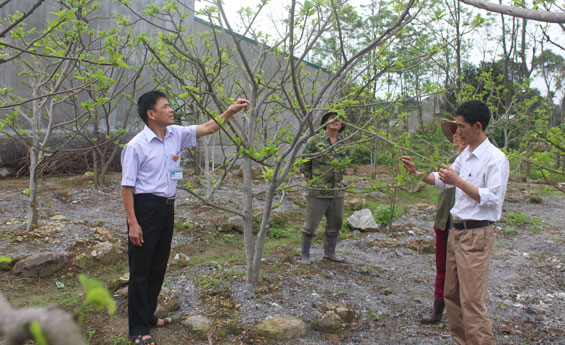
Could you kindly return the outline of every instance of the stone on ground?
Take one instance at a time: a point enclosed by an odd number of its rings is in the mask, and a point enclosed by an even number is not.
[[[50,216],[50,220],[55,221],[59,221],[61,222],[66,221],[69,219],[66,216],[62,215],[55,215],[51,217]]]
[[[106,264],[111,264],[116,262],[120,260],[122,256],[122,252],[118,245],[114,244],[110,242],[104,242],[96,244],[92,249],[91,254],[96,260]]]
[[[338,314],[331,310],[324,313],[316,313],[316,317],[312,322],[312,329],[325,333],[331,333],[333,334],[342,332],[344,328],[343,321]]]
[[[13,273],[27,277],[46,277],[51,275],[63,268],[67,262],[67,255],[63,253],[51,252],[43,252],[23,259],[17,262],[12,269]]]
[[[183,325],[192,330],[201,333],[202,335],[206,335],[210,330],[212,325],[211,321],[206,317],[202,315],[192,315],[194,316],[190,316],[183,321]]]
[[[340,317],[343,322],[351,322],[359,317],[359,312],[349,305],[345,303],[328,303],[325,308],[325,311],[332,311],[336,313]]]
[[[279,340],[287,340],[294,339],[306,336],[308,333],[308,327],[305,322],[291,315],[281,315],[276,317],[267,319],[262,321],[255,326],[255,330],[259,335],[270,339]]]
[[[359,230],[365,232],[377,232],[380,228],[379,224],[376,223],[372,214],[370,210],[366,208],[355,212],[349,217],[347,221],[350,228]]]

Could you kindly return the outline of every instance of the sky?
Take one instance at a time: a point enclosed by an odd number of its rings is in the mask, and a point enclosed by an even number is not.
[[[287,12],[283,9],[291,2],[288,0],[271,0],[263,11],[263,16],[256,22],[264,31],[276,36],[276,32],[273,28],[272,20],[279,21],[286,18]],[[487,60],[494,55],[499,55],[502,51],[501,44],[493,44],[494,40],[490,39],[488,34],[477,35],[473,38],[474,46],[469,53],[472,62],[476,63],[480,62],[485,54],[487,54]],[[243,6],[255,8],[260,0],[225,0],[223,5],[233,27],[237,28],[238,17],[237,12]],[[565,36],[562,30],[556,24],[552,24],[549,31],[552,39],[565,47]],[[546,88],[540,76],[536,76],[532,83],[533,87],[538,88],[542,94],[546,95]],[[201,0],[195,0],[195,7],[197,11],[206,6],[210,5],[209,1]],[[357,7],[369,1],[367,0],[349,0],[348,3]],[[549,43],[545,43],[545,49],[549,48],[555,53],[563,53],[563,51],[553,47]],[[470,6],[464,5],[471,9],[475,13],[481,13],[482,16],[487,16],[487,11],[476,9]],[[490,29],[494,35],[499,35],[500,29],[500,25],[495,25]],[[556,95],[561,98],[565,92],[565,86]],[[497,20],[500,16],[497,14],[493,16]],[[538,27],[544,23],[535,23]],[[558,101],[557,97],[554,101]],[[270,30],[264,28],[271,28]],[[539,27],[537,31],[540,32]],[[490,51],[491,53],[484,53]]]

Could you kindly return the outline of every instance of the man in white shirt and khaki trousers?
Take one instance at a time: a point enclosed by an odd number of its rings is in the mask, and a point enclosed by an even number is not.
[[[438,172],[428,174],[422,181],[439,188],[456,187],[455,204],[451,210],[452,228],[448,240],[446,276],[444,291],[444,296],[450,333],[457,344],[494,344],[492,326],[486,305],[486,298],[490,260],[494,241],[494,222],[500,219],[509,175],[509,163],[505,154],[488,141],[485,132],[491,117],[489,107],[481,101],[469,101],[460,105],[456,112],[457,133],[468,146],[459,156],[451,166],[444,165]],[[409,174],[425,174],[416,170],[416,164],[406,155],[400,158]]]

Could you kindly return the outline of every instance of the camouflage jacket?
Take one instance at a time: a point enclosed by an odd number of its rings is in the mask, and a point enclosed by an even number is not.
[[[319,156],[305,156],[306,161],[300,168],[301,172],[305,175],[308,180],[308,197],[321,198],[339,198],[344,197],[345,190],[345,186],[343,182],[343,176],[347,163],[347,156],[345,152],[342,148],[335,149],[331,148]],[[332,146],[330,139],[324,131],[310,138],[307,142],[303,152],[304,155],[316,154],[321,152]],[[338,134],[338,141],[342,139]]]

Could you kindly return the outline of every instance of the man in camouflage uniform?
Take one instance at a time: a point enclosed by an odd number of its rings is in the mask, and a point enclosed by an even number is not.
[[[334,146],[341,138],[339,134],[345,129],[345,124],[336,119],[338,114],[334,112],[328,112],[322,118],[321,124],[325,130],[309,139],[303,152],[307,160],[301,167],[301,171],[305,176],[308,182],[306,217],[302,232],[302,244],[301,263],[310,264],[310,250],[312,238],[323,216],[325,216],[327,221],[325,230],[324,251],[323,259],[338,262],[345,262],[343,258],[336,256],[335,252],[339,231],[342,225],[344,209],[344,192],[343,175],[347,162],[347,158],[345,152]]]

